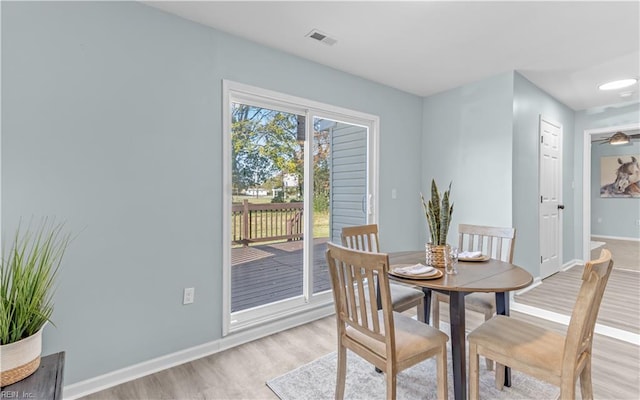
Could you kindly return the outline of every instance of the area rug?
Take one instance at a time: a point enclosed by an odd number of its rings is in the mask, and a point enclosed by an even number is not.
[[[333,399],[335,395],[337,356],[334,352],[267,382],[268,387],[282,400],[312,400]],[[480,397],[486,399],[556,399],[560,393],[558,388],[512,370],[512,386],[500,391],[495,388],[493,372],[487,370],[481,357],[480,362]],[[347,372],[345,394],[346,399],[383,399],[387,396],[384,374],[376,373],[373,366],[352,352],[347,351]],[[418,399],[436,399],[436,360],[432,358],[414,366],[398,374],[397,381],[397,399],[413,400]],[[450,351],[448,351],[449,356],[448,365],[448,398],[453,399],[453,386]]]

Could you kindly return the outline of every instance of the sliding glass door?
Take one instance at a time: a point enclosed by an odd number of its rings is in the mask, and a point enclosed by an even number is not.
[[[225,225],[226,237],[224,287],[226,322],[225,333],[277,319],[283,316],[332,302],[330,283],[324,255],[327,241],[340,242],[340,230],[343,226],[367,223],[375,219],[373,204],[375,184],[371,172],[374,158],[371,136],[377,120],[321,108],[305,100],[230,83],[226,83],[225,176],[229,189],[224,198],[228,213]]]

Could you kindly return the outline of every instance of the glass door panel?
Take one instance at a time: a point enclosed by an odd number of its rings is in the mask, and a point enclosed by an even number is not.
[[[231,276],[231,313],[265,306],[272,303],[303,296],[304,270],[304,205],[303,198],[305,135],[304,116],[272,109],[237,103],[232,103],[232,157],[232,169]]]
[[[368,127],[341,122],[327,118],[314,117],[313,184],[314,231],[313,293],[331,290],[324,254],[326,247],[326,242],[341,243],[341,227],[366,224],[367,218],[368,169],[367,165],[368,143]]]

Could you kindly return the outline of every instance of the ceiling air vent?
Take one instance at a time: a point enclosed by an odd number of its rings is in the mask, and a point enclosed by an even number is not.
[[[323,33],[316,29],[314,29],[305,36],[308,37],[330,46],[334,45],[337,41],[337,40],[328,36],[327,34]]]

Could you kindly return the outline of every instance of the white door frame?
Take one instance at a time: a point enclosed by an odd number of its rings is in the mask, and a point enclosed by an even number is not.
[[[583,205],[583,262],[588,261],[591,257],[590,243],[591,239],[591,160],[591,143],[592,135],[605,134],[610,133],[612,134],[618,131],[633,130],[640,129],[640,122],[632,124],[593,129],[588,129],[584,131],[583,142]]]

